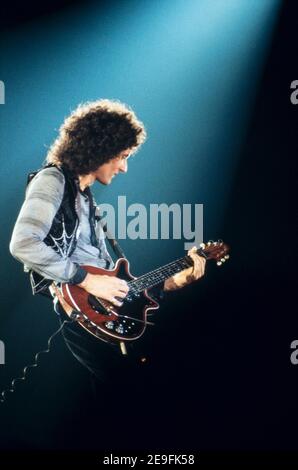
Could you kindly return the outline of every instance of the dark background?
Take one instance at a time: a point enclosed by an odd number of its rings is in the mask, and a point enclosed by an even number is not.
[[[238,168],[220,235],[231,247],[231,260],[221,268],[208,264],[206,277],[197,285],[186,288],[183,292],[173,293],[163,307],[155,326],[139,345],[151,351],[148,361],[153,372],[148,396],[136,399],[129,421],[122,422],[119,405],[119,421],[112,424],[112,436],[105,431],[109,418],[108,407],[100,403],[101,419],[95,418],[90,408],[87,374],[68,354],[61,339],[57,338],[50,358],[44,357],[39,368],[31,372],[29,382],[19,385],[16,393],[1,408],[2,420],[0,446],[2,450],[73,449],[92,448],[109,451],[131,449],[147,450],[232,451],[243,450],[292,451],[297,449],[297,387],[298,367],[290,363],[291,341],[298,339],[296,273],[297,267],[296,190],[298,107],[290,103],[290,83],[298,77],[297,56],[298,4],[294,1],[285,1],[283,6],[255,103],[245,142],[240,151]],[[6,8],[1,17],[1,28],[14,28],[34,15],[49,14],[62,4],[54,1],[33,14],[27,1],[24,11]],[[16,369],[31,361],[26,351],[25,340],[23,357],[14,358],[3,372],[3,384],[7,386]],[[10,341],[17,341],[22,328],[37,328],[31,316],[20,319],[7,335],[8,355]],[[40,325],[40,343],[35,339],[34,350],[43,349],[45,340],[57,326],[54,317],[52,324]],[[47,303],[46,299],[36,299],[42,309]]]

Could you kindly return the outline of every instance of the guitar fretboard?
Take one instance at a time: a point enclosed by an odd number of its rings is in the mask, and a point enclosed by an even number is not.
[[[177,273],[193,265],[192,259],[187,255],[186,256],[154,270],[148,273],[141,276],[135,280],[128,282],[128,285],[132,294],[136,294],[153,287],[164,281],[172,276]],[[203,251],[199,249],[197,252],[201,256],[206,257]]]

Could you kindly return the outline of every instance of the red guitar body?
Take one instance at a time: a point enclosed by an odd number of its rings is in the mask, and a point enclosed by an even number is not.
[[[122,257],[118,260],[113,271],[90,266],[83,266],[89,273],[101,275],[116,276],[127,281],[129,287],[129,291],[121,307],[116,307],[106,300],[93,296],[80,287],[66,283],[61,285],[61,289],[64,299],[74,311],[67,314],[77,320],[88,332],[105,341],[119,343],[119,342],[136,340],[143,334],[148,324],[147,316],[153,310],[157,310],[160,306],[149,294],[151,288],[182,270],[192,266],[192,260],[188,255],[152,271],[137,278],[131,275],[129,268],[129,262]],[[228,259],[229,247],[221,239],[217,242],[209,242],[196,251],[207,260],[214,259],[219,266]]]
[[[159,304],[151,298],[146,289],[142,292],[138,293],[129,292],[125,299],[121,307],[116,307],[112,304],[104,299],[100,299],[90,294],[80,287],[66,283],[62,285],[62,293],[65,300],[74,310],[80,325],[86,329],[92,334],[100,339],[111,342],[129,341],[138,339],[144,332],[147,325],[147,315],[149,311],[159,309]],[[119,258],[113,270],[108,270],[91,266],[83,266],[89,273],[102,275],[115,276],[125,280],[128,282],[135,279],[131,274],[129,270],[129,262],[123,258]]]

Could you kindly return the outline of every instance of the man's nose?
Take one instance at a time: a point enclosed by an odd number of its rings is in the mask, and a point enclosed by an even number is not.
[[[128,169],[127,160],[125,159],[123,160],[122,160],[120,165],[119,170],[124,173],[126,173]]]

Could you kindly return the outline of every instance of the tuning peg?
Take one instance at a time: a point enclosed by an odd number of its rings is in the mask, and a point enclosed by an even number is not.
[[[219,260],[216,264],[218,265],[216,266],[221,266],[222,264],[221,260],[220,262]]]

